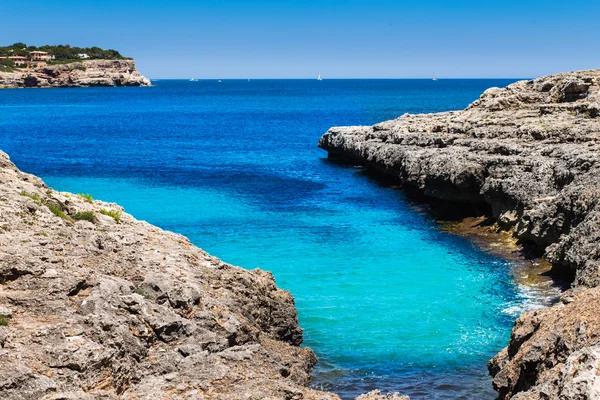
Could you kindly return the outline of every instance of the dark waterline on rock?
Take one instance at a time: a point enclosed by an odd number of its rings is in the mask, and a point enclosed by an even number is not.
[[[404,193],[365,178],[361,171],[329,162],[315,144],[322,133],[333,125],[371,124],[410,112],[433,112],[463,108],[488,87],[508,85],[508,80],[402,81],[304,81],[200,82],[160,81],[154,89],[111,89],[20,91],[0,92],[0,145],[20,168],[41,176],[56,189],[91,193],[97,198],[118,202],[135,216],[190,237],[195,244],[230,263],[273,270],[279,286],[292,291],[297,303],[307,345],[322,359],[315,372],[314,386],[335,391],[345,399],[374,388],[399,391],[418,399],[495,398],[486,369],[487,360],[507,342],[513,316],[528,300],[511,278],[511,262],[483,252],[463,238],[439,231],[433,218],[415,211]]]

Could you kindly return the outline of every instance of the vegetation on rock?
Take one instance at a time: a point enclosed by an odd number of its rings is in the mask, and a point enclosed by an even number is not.
[[[77,196],[83,199],[87,202],[91,204],[93,203],[93,198],[91,194],[87,194],[79,193],[81,194],[77,194]]]
[[[91,211],[82,211],[84,212],[79,212],[73,215],[71,218],[76,221],[83,220],[91,222],[94,222],[96,218],[95,219],[95,214]]]
[[[101,214],[112,217],[115,221],[117,224],[121,222],[122,211],[114,210],[101,209],[100,212]]]
[[[31,53],[35,51],[40,51],[48,53],[52,58],[46,64],[54,65],[78,62],[84,60],[124,60],[129,58],[122,56],[119,51],[111,49],[106,50],[96,46],[90,47],[72,47],[69,45],[56,45],[28,46],[24,43],[18,42],[8,46],[0,46],[0,72],[11,72],[19,68],[14,61],[5,57],[18,56],[22,56],[31,59]]]
[[[71,221],[71,218],[67,215],[65,213],[60,207],[54,204],[48,204],[47,206],[50,211],[56,216],[66,221]]]
[[[24,43],[19,42],[9,46],[0,46],[0,56],[9,56],[14,55],[25,56],[29,56],[32,51],[42,51],[47,52],[55,58],[55,60],[81,60],[80,54],[86,54],[91,59],[107,59],[111,60],[120,59],[128,59],[120,54],[119,51],[111,49],[105,50],[97,46],[89,47],[72,47],[69,45],[54,45],[32,46],[28,46]]]

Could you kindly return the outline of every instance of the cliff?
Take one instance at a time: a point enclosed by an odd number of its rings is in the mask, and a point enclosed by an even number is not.
[[[553,265],[552,274],[572,280],[574,289],[566,293],[559,304],[544,310],[523,314],[515,324],[509,345],[490,362],[490,370],[501,399],[572,399],[600,397],[600,386],[597,375],[600,335],[600,314],[594,311],[600,306],[599,287],[600,277],[600,69],[554,75],[515,83],[505,88],[490,88],[464,111],[422,115],[405,115],[397,119],[370,126],[331,128],[318,143],[331,156],[367,166],[433,198],[457,204],[464,210],[485,209],[501,229],[508,230],[523,244],[545,256]]]
[[[91,60],[65,64],[53,65],[39,68],[25,72],[14,72],[10,73],[0,72],[0,88],[33,87],[77,87],[100,86],[151,86],[150,81],[136,70],[135,61],[131,60]]]

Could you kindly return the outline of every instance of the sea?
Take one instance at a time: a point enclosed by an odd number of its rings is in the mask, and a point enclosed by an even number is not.
[[[189,237],[194,244],[227,262],[248,269],[272,270],[279,287],[290,291],[295,298],[306,345],[319,356],[311,387],[334,392],[347,400],[375,388],[407,394],[413,399],[495,399],[486,364],[490,358],[507,344],[515,315],[533,303],[528,290],[516,282],[512,273],[514,261],[489,253],[463,237],[440,230],[436,221],[401,190],[373,178],[362,167],[335,163],[317,145],[320,136],[333,126],[369,125],[410,113],[427,113],[463,109],[489,87],[502,87],[516,80],[501,79],[459,80],[220,80],[156,80],[153,87],[0,90],[0,146],[20,169],[38,175],[56,190],[91,194],[94,198],[119,203],[132,216]]]

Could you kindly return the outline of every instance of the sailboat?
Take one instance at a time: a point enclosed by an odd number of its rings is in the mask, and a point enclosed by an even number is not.
[[[195,78],[190,79],[191,82],[195,82],[198,80]]]
[[[434,72],[432,79],[433,81],[437,81],[437,76],[436,78],[435,74]]]
[[[318,81],[322,81],[322,79],[320,74],[319,72],[317,79]]]

